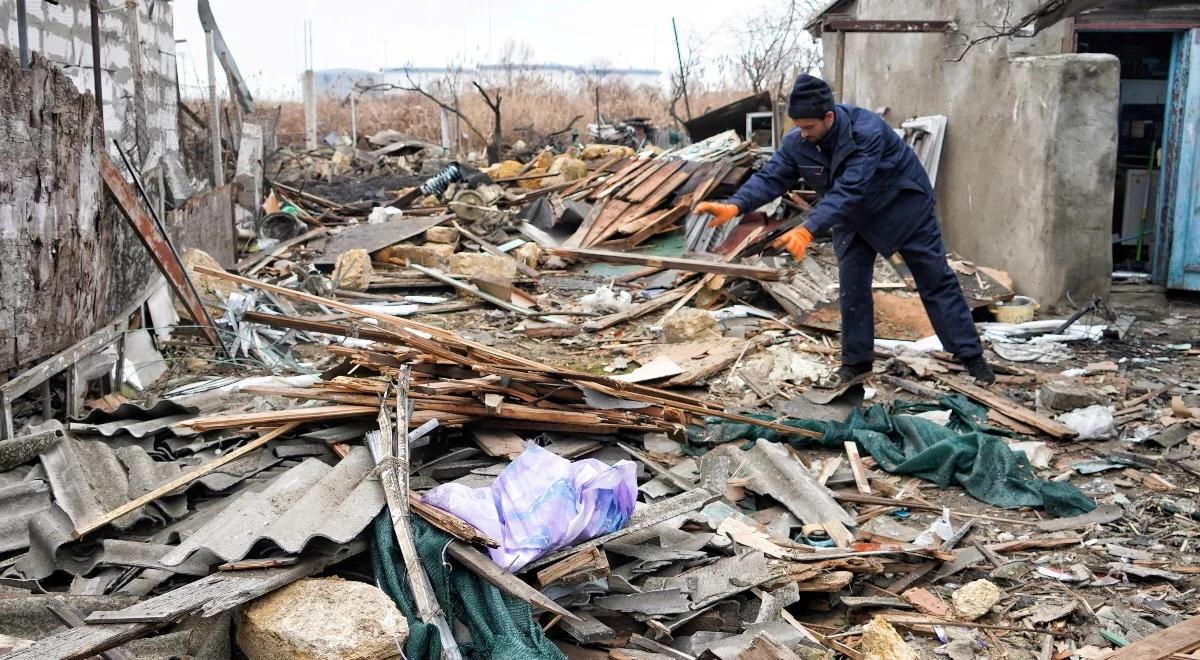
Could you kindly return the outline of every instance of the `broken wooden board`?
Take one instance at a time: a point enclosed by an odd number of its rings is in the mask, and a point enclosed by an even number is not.
[[[545,249],[548,253],[557,256],[586,261],[609,263],[619,263],[666,268],[688,272],[713,273],[758,280],[774,281],[780,279],[780,272],[774,268],[677,257],[668,257],[602,250],[557,247]]]
[[[365,249],[369,254],[421,234],[432,227],[440,225],[453,217],[448,215],[422,217],[407,217],[400,220],[374,224],[366,223],[351,225],[327,240],[320,255],[312,262],[317,265],[333,265],[341,254],[352,249]]]
[[[451,540],[447,547],[448,554],[488,582],[502,591],[524,601],[537,608],[571,619],[580,620],[575,614],[566,610],[542,593],[514,575],[503,570],[488,557],[470,545],[458,540]]]
[[[1072,531],[1100,524],[1108,524],[1121,519],[1124,514],[1122,509],[1115,505],[1103,505],[1092,511],[1082,515],[1064,518],[1055,518],[1042,520],[1037,523],[1038,529],[1045,532]]]
[[[1200,616],[1196,616],[1157,632],[1120,649],[1105,660],[1159,660],[1191,649],[1200,644]]]
[[[148,251],[175,294],[184,304],[189,314],[210,343],[224,353],[228,351],[220,337],[187,269],[183,264],[163,225],[143,209],[139,203],[133,188],[124,178],[105,150],[100,149],[100,173],[105,185],[133,230]]]
[[[932,374],[938,381],[954,390],[967,396],[1020,422],[1034,427],[1058,439],[1073,439],[1079,434],[1060,422],[1040,415],[1017,404],[997,393],[969,383],[959,378],[943,374]]]
[[[915,341],[934,335],[934,330],[919,296],[880,291],[873,291],[874,325],[876,338],[911,341]],[[836,333],[841,331],[841,315],[837,301],[821,304],[797,317],[795,321],[804,326]]]
[[[610,572],[610,566],[605,552],[597,547],[590,547],[575,554],[555,564],[537,572],[538,583],[543,587],[559,584],[570,586],[608,576]]]
[[[524,439],[517,434],[512,432],[472,426],[467,426],[465,430],[467,434],[488,456],[504,458],[513,460],[524,451],[525,443]]]

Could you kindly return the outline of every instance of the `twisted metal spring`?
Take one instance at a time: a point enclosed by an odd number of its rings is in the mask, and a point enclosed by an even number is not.
[[[427,195],[431,194],[441,196],[446,190],[451,183],[458,182],[463,180],[463,175],[460,167],[457,162],[451,162],[437,175],[427,180],[421,187],[421,192]]]

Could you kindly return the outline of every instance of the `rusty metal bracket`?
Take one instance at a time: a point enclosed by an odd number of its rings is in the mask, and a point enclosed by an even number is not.
[[[185,269],[173,245],[160,224],[139,205],[134,188],[123,178],[107,153],[102,151],[100,155],[100,172],[105,185],[143,243],[149,251],[174,292],[184,303],[190,315],[199,326],[206,338],[224,354],[228,352],[199,296],[194,284]]]

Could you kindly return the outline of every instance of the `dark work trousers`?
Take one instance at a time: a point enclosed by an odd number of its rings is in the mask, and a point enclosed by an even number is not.
[[[960,359],[982,355],[983,349],[969,309],[956,276],[946,261],[946,252],[936,217],[932,215],[896,248],[911,272],[927,314],[944,349]],[[872,290],[873,273],[877,252],[862,236],[849,229],[834,231],[838,254],[843,364],[856,365],[872,362],[874,355],[874,324]]]

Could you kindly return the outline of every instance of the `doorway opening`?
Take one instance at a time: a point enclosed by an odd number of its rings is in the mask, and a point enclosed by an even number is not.
[[[1095,32],[1079,31],[1077,35],[1077,53],[1110,53],[1120,59],[1120,85],[1117,160],[1112,223],[1114,272],[1149,273],[1151,269],[1159,191],[1162,176],[1161,159],[1167,116],[1174,33],[1138,31],[1120,32]]]

